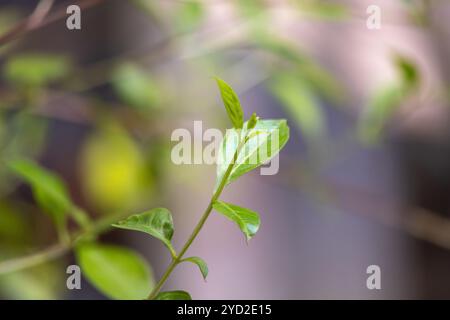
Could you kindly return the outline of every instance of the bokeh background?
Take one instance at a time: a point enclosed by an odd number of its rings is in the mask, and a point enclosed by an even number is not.
[[[49,12],[34,24],[23,24],[43,1],[0,1],[0,263],[45,250],[59,240],[51,219],[35,200],[30,187],[10,171],[3,161],[16,156],[31,159],[60,176],[69,189],[71,200],[95,219],[104,219],[111,215],[127,215],[155,207],[167,207],[173,212],[175,225],[174,245],[178,248],[184,243],[210,199],[215,180],[214,165],[175,165],[171,160],[171,133],[178,128],[193,129],[194,120],[202,120],[204,128],[230,128],[213,76],[224,78],[238,92],[247,118],[253,111],[263,118],[288,118],[292,137],[281,154],[279,174],[261,177],[256,170],[226,188],[223,199],[259,211],[263,225],[247,246],[237,227],[217,214],[213,214],[188,253],[205,258],[211,271],[205,283],[194,266],[180,264],[165,288],[188,290],[195,299],[369,299],[450,298],[450,136],[449,123],[450,85],[450,2],[443,0],[344,0],[340,1],[310,0],[82,0],[82,30],[67,30],[65,8],[73,2],[54,1]],[[66,267],[76,262],[71,252],[21,271],[0,274],[0,297],[6,299],[104,299],[103,295],[83,279],[82,290],[66,290]],[[165,269],[170,258],[160,242],[140,233],[112,230],[101,235],[98,241],[132,247],[150,262],[157,279]],[[373,264],[381,266],[381,290],[366,289],[366,268]],[[368,5],[378,5],[381,10],[381,30],[371,30],[366,27]],[[77,226],[71,223],[69,232],[76,232]]]

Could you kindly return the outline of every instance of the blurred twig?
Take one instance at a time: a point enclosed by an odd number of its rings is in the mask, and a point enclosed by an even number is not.
[[[26,34],[63,18],[67,15],[65,6],[52,14],[49,13],[53,5],[54,0],[41,0],[36,7],[32,14],[15,25],[0,37],[0,47]],[[107,0],[81,0],[76,4],[83,10],[98,4]]]
[[[40,24],[48,14],[50,11],[54,3],[54,0],[41,0],[38,4],[33,12],[27,20],[27,24],[28,28],[32,28]]]

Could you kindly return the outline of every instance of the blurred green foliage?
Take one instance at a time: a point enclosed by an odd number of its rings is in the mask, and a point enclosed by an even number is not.
[[[138,66],[131,63],[125,63],[118,66],[114,71],[112,77],[112,84],[119,98],[125,103],[132,107],[142,111],[146,111],[160,107],[160,94],[155,80],[147,73],[141,70]]]
[[[152,271],[144,259],[130,249],[117,246],[85,243],[78,246],[76,250],[77,260],[87,278],[97,287],[111,298],[125,300],[141,300],[145,298],[153,286],[153,276]]]
[[[89,201],[104,213],[113,212],[124,210],[136,209],[142,199],[150,194],[153,183],[153,178],[147,169],[144,155],[139,147],[122,127],[112,120],[106,120],[99,124],[95,131],[90,134],[83,146],[80,161],[80,170],[84,192]]]
[[[73,205],[70,200],[67,189],[61,179],[49,171],[45,170],[28,160],[20,159],[18,160],[10,161],[8,165],[12,171],[27,182],[32,188],[35,199],[41,208],[51,216],[61,233],[65,228],[67,213]]]
[[[9,59],[5,67],[4,73],[7,81],[16,86],[30,88],[41,87],[59,80],[68,75],[70,68],[70,60],[63,56],[51,54],[23,54],[14,56],[12,59]]]
[[[414,93],[420,83],[420,74],[418,69],[411,60],[403,56],[397,54],[393,56],[392,62],[396,72],[396,78],[394,82],[379,89],[370,100],[368,106],[359,121],[357,131],[362,142],[370,144],[376,143],[380,138],[390,119],[395,115],[395,111],[399,108],[406,99]]]

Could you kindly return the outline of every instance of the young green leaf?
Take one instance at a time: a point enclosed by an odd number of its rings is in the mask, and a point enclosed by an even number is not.
[[[151,269],[144,259],[133,251],[119,246],[103,245],[92,243],[85,243],[80,245],[76,249],[77,261],[81,268],[83,273],[93,285],[107,296],[114,299],[132,300],[143,299],[148,295],[153,286],[154,282]]]
[[[244,132],[249,139],[243,146],[235,163],[226,184],[235,180],[240,176],[254,169],[267,162],[279,153],[289,139],[289,128],[285,120],[260,120],[256,123],[255,127],[247,132]],[[216,188],[220,183],[229,165],[233,161],[233,157],[239,145],[239,140],[241,136],[240,131],[233,129],[229,129],[226,133],[224,138],[221,143],[217,160],[217,179]]]
[[[255,114],[257,113],[253,113],[249,120],[248,120],[246,128],[248,129],[246,130],[250,130],[253,129],[256,125],[256,124],[259,119],[259,117]]]
[[[185,291],[178,290],[176,291],[161,292],[156,296],[155,300],[192,300],[192,299],[189,293]]]
[[[205,281],[208,274],[208,267],[205,261],[199,257],[194,257],[196,256],[192,257],[191,257],[183,259],[182,261],[187,261],[191,262],[195,264],[199,267],[201,273]]]
[[[63,182],[59,177],[29,160],[21,159],[8,161],[8,167],[17,175],[27,182],[31,187],[36,201],[42,209],[51,215],[57,225],[61,226],[66,221],[66,215],[72,206],[73,206],[69,197],[68,192]]]
[[[171,252],[172,256],[176,255],[175,251],[171,243],[174,230],[172,216],[169,210],[164,208],[156,208],[140,214],[133,215],[124,220],[112,225],[118,228],[139,231],[152,235],[162,241]]]
[[[216,201],[213,205],[214,209],[236,223],[244,234],[248,242],[251,238],[255,235],[259,228],[260,224],[260,220],[259,215],[255,212],[248,209],[231,204],[220,201]]]
[[[231,87],[224,81],[216,77],[217,84],[220,90],[222,99],[227,112],[230,119],[235,129],[242,129],[244,120],[243,115],[243,111],[239,99],[237,95]]]

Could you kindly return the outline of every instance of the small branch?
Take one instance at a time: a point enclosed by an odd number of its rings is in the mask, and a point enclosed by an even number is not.
[[[28,256],[23,257],[2,262],[0,262],[0,274],[4,274],[13,272],[21,270],[52,260],[61,256],[70,250],[70,244],[65,245],[59,244],[50,247],[40,252],[35,253]]]
[[[111,224],[127,216],[123,213],[119,215],[114,215],[99,220],[92,225],[91,228],[86,231],[74,233],[71,237],[71,241],[51,246],[39,252],[26,256],[0,262],[0,275],[18,271],[41,264],[42,263],[53,260],[67,253],[74,248],[80,239],[94,235],[98,235],[110,229]]]
[[[41,0],[36,7],[32,14],[14,26],[2,35],[0,35],[0,47],[28,33],[38,29],[49,24],[57,21],[67,16],[66,8],[62,8],[53,14],[49,15],[49,13],[53,5],[54,0]],[[86,9],[93,6],[97,5],[106,0],[81,0],[77,5],[82,9]]]
[[[219,198],[224,188],[234,166],[237,160],[239,154],[242,148],[246,141],[245,138],[239,144],[236,150],[232,160],[227,169],[221,181],[219,186],[213,195],[205,211],[194,229],[192,233],[177,256],[173,258],[160,280],[149,295],[147,299],[151,300],[155,298],[175,268],[181,261],[184,255],[191,245],[201,230],[209,216],[212,211],[214,202]]]

